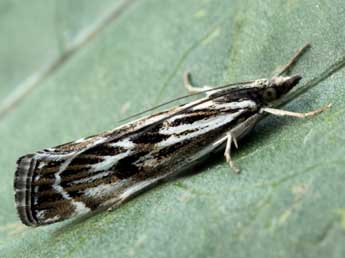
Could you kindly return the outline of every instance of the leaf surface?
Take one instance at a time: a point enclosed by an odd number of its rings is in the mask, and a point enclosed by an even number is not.
[[[126,5],[119,14],[70,56],[54,69],[27,94],[2,116],[0,123],[1,146],[0,151],[1,177],[0,198],[0,257],[7,257],[255,257],[343,257],[345,250],[345,195],[343,186],[345,179],[345,121],[344,117],[345,105],[345,72],[342,68],[345,62],[344,6],[342,1],[279,1],[196,0],[174,1],[142,0]],[[20,224],[16,215],[12,188],[16,159],[21,155],[110,129],[118,125],[117,120],[183,94],[182,75],[185,70],[191,71],[195,84],[214,85],[269,76],[306,42],[311,42],[313,46],[290,72],[303,75],[301,86],[309,89],[283,108],[295,111],[309,111],[329,103],[334,104],[331,110],[311,119],[301,120],[290,118],[268,117],[257,126],[251,134],[240,142],[239,150],[234,152],[234,159],[242,169],[241,175],[235,175],[224,161],[222,155],[211,159],[193,175],[180,178],[161,185],[139,196],[112,212],[103,212],[84,220],[73,220],[35,229],[26,228]],[[76,27],[66,26],[67,30],[79,32],[79,28],[94,23],[93,17],[103,17],[108,11],[106,1],[85,7],[90,14],[70,16],[82,9],[82,1],[76,1],[74,8],[62,7],[59,12],[60,17],[68,17]],[[24,44],[27,49],[34,50],[37,43],[57,49],[56,31]],[[8,96],[26,73],[15,74],[16,61],[9,69],[15,76],[11,87],[1,89],[0,96]],[[11,57],[20,60],[25,57],[29,64],[41,64],[35,56],[11,50]],[[44,29],[45,24],[26,25],[37,34]],[[27,19],[35,19],[38,10],[28,9]],[[60,20],[54,25],[64,27],[65,20]],[[44,52],[42,59],[52,57]],[[5,60],[0,60],[0,67],[4,67]],[[6,28],[13,26],[13,19]],[[23,41],[30,36],[23,34]],[[22,8],[31,4],[24,2]]]

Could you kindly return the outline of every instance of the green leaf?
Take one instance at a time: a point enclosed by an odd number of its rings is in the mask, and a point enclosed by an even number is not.
[[[33,73],[37,71],[34,64],[45,64],[36,59],[58,60],[69,50],[68,45],[61,44],[61,31],[69,31],[78,36],[86,27],[94,33],[48,72],[8,109],[3,114],[0,121],[1,146],[0,151],[0,162],[2,166],[0,194],[0,257],[7,257],[230,257],[343,257],[345,250],[345,194],[343,189],[345,160],[345,101],[345,72],[342,68],[345,62],[344,6],[341,0],[328,1],[234,0],[136,1],[122,0],[113,5],[108,1],[86,4],[77,0],[71,9],[65,0],[56,11],[61,18],[55,24],[60,31],[52,31],[36,19],[43,11],[23,2],[19,8],[14,1],[4,1],[0,6],[2,16],[10,12],[5,5],[26,10],[25,18],[33,23],[26,25],[35,33],[31,41],[27,29],[19,23],[21,11],[10,19],[2,36],[11,35],[12,25],[22,34],[22,39],[8,39],[8,50],[20,41],[27,50],[35,49],[36,43],[58,49],[60,54],[50,55],[44,52],[38,55],[27,55],[15,49],[9,51],[14,63],[8,70],[15,76],[10,87],[5,85],[10,79],[1,82],[1,97],[10,96],[28,72],[22,67],[17,75],[16,67],[25,57]],[[303,120],[289,118],[269,117],[260,123],[252,133],[240,142],[239,150],[234,152],[234,159],[242,169],[241,175],[235,175],[224,161],[222,155],[212,158],[194,174],[165,183],[139,196],[112,212],[103,212],[86,219],[73,220],[35,229],[23,227],[16,216],[12,187],[16,159],[24,154],[113,128],[118,119],[186,93],[181,83],[184,70],[192,71],[194,83],[211,85],[270,76],[274,70],[288,61],[291,55],[307,42],[311,42],[313,46],[291,71],[303,75],[302,87],[309,89],[283,108],[295,111],[309,111],[329,103],[333,104],[332,109],[314,118]],[[109,14],[113,18],[92,28],[96,18],[105,19]],[[51,8],[48,3],[36,0],[41,8]],[[0,58],[0,67],[6,67],[6,59]]]

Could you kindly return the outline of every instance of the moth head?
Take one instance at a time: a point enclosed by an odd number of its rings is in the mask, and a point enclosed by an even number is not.
[[[302,77],[298,75],[295,75],[291,76],[280,76],[274,77],[270,80],[258,80],[258,85],[261,89],[260,90],[262,101],[265,103],[269,103],[276,100],[280,98],[289,92],[294,86],[298,84]]]

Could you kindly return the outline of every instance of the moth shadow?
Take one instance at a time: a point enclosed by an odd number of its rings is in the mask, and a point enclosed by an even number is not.
[[[107,207],[93,211],[84,215],[81,215],[65,222],[58,228],[52,233],[53,237],[58,237],[70,231],[74,230],[84,223],[90,219],[95,217],[101,213],[106,212],[113,212],[120,208],[124,206],[133,199],[140,195],[147,194],[152,189],[158,186],[163,186],[164,184],[171,183],[175,182],[183,178],[194,176],[201,173],[207,169],[214,166],[218,164],[223,160],[221,155],[220,157],[217,152],[209,155],[207,159],[204,159],[197,163],[177,175],[175,175],[162,179],[151,185],[139,191],[132,196],[127,199],[123,201]]]
[[[187,170],[178,175],[177,175],[163,179],[137,192],[127,199],[121,202],[115,204],[108,207],[105,207],[77,217],[72,219],[65,222],[51,234],[54,237],[60,237],[60,236],[76,229],[82,224],[88,221],[89,219],[97,217],[100,213],[109,212],[114,212],[118,209],[123,207],[129,202],[140,195],[148,194],[150,190],[158,186],[163,186],[164,184],[171,183],[180,179],[190,177],[200,173],[204,171],[205,169],[220,163],[221,159],[219,155],[213,154],[215,158],[208,162],[204,161],[202,163],[193,165]]]

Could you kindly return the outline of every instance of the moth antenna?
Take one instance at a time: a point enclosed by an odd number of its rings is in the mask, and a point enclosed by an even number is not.
[[[229,87],[237,85],[242,85],[249,84],[254,82],[254,80],[252,80],[250,81],[237,82],[233,83],[219,86],[217,86],[211,89],[208,89],[195,93],[182,96],[176,98],[162,103],[151,108],[150,108],[138,113],[136,113],[118,121],[119,122],[123,122],[128,120],[139,116],[155,110],[162,107],[180,100],[195,96],[201,95],[210,91],[218,90]]]
[[[302,48],[298,49],[288,62],[276,76],[279,76],[285,73],[295,65],[295,64],[300,58],[311,46],[311,44],[310,43],[306,43]]]
[[[141,133],[144,133],[148,131],[154,127],[158,124],[175,116],[181,114],[186,111],[190,110],[192,108],[204,103],[221,97],[227,94],[229,94],[225,92],[224,94],[216,94],[213,96],[209,96],[208,98],[200,100],[200,101],[182,109],[168,116],[158,120],[151,124],[146,126],[141,129]],[[253,82],[255,81],[246,81],[248,82],[243,82],[232,84],[230,84],[222,86],[208,90],[206,91],[214,91],[215,89],[219,89],[235,85],[244,84],[248,84]],[[110,140],[115,140],[116,137],[112,139]]]

